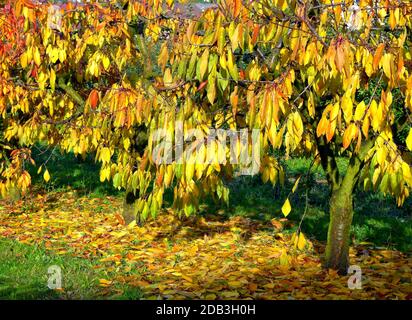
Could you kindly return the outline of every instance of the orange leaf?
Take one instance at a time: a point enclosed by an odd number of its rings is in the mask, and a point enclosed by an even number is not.
[[[123,217],[123,216],[118,213],[116,213],[115,216],[117,220],[119,223],[119,224],[124,225],[125,225],[125,221]]]
[[[253,30],[251,43],[254,44],[256,43],[259,35],[260,27],[259,25],[255,25],[255,26]]]
[[[317,129],[317,137],[319,137],[324,134],[327,129],[329,124],[328,120],[324,117],[322,117],[318,124]]]
[[[208,82],[208,80],[206,80],[200,84],[197,90],[199,92],[200,91],[205,87]]]
[[[99,279],[99,282],[100,286],[105,287],[107,287],[111,285],[112,283],[113,282],[105,279]]]
[[[97,90],[93,89],[91,92],[89,97],[90,101],[90,105],[93,110],[95,110],[98,104],[99,100],[99,95]]]
[[[335,58],[335,63],[338,70],[339,71],[341,72],[345,63],[345,55],[344,50],[342,45],[339,45],[337,48]]]
[[[382,43],[378,46],[373,59],[373,69],[376,69],[378,66],[380,61],[383,54],[383,51],[385,47],[385,45],[386,44]]]

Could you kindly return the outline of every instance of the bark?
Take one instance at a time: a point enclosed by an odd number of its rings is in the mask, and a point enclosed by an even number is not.
[[[330,200],[330,219],[328,232],[327,245],[325,255],[325,267],[337,270],[342,274],[346,274],[349,266],[349,253],[350,231],[353,215],[353,206],[352,191],[350,190],[338,189],[333,191]]]
[[[133,192],[126,192],[125,201],[124,200],[123,211],[123,217],[125,221],[126,225],[133,221],[136,220],[135,209],[135,203],[137,199]]]
[[[338,270],[340,274],[347,274],[348,268],[350,264],[349,257],[350,231],[354,212],[353,207],[353,192],[356,186],[367,154],[374,144],[374,138],[364,142],[358,153],[353,153],[347,170],[343,179],[339,174],[334,157],[327,146],[321,144],[320,152],[322,160],[323,167],[327,174],[331,190],[330,205],[330,220],[329,224],[324,266],[333,269]]]

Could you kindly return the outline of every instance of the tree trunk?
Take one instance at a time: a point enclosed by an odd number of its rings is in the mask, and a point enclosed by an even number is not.
[[[136,220],[135,209],[135,203],[137,199],[133,192],[126,192],[126,195],[125,200],[123,206],[123,217],[125,221],[126,225],[133,221]]]
[[[349,265],[349,253],[350,231],[353,215],[353,192],[358,182],[360,173],[365,163],[366,156],[373,146],[375,142],[375,137],[363,142],[357,153],[353,151],[344,177],[341,176],[335,160],[335,153],[325,141],[320,139],[318,141],[318,147],[321,159],[322,166],[326,174],[331,191],[330,206],[330,218],[325,256],[324,266],[333,269],[338,270],[340,274],[347,274]]]
[[[328,232],[327,246],[326,247],[325,266],[339,271],[340,274],[346,274],[349,266],[349,253],[350,231],[353,215],[353,205],[352,190],[345,190],[341,188],[333,191],[330,201],[330,220]]]

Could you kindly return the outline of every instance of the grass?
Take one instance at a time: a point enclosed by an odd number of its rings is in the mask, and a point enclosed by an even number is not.
[[[99,287],[99,279],[108,279],[111,277],[94,260],[77,258],[69,255],[57,255],[49,253],[45,248],[37,245],[26,245],[10,239],[0,239],[0,299],[48,300],[51,299],[94,299],[99,298],[137,299],[141,298],[141,293],[138,288],[119,285],[110,292],[105,292],[103,287]],[[48,269],[52,266],[58,266],[61,268],[62,280],[63,291],[48,289]]]

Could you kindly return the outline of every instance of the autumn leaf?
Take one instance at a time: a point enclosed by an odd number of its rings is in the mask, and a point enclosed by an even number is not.
[[[343,67],[345,63],[345,54],[344,49],[342,45],[338,45],[336,50],[335,61],[336,66],[338,70],[338,71],[342,71]]]
[[[93,89],[91,92],[89,97],[90,101],[90,105],[93,110],[95,110],[98,104],[99,100],[99,95],[97,90]]]
[[[375,69],[377,68],[382,57],[384,48],[385,48],[385,44],[384,43],[380,43],[382,44],[379,44],[375,52],[375,54],[373,60],[373,68]]]
[[[411,152],[412,150],[412,127],[409,131],[409,133],[406,139],[406,143],[407,147]]]
[[[111,285],[112,283],[112,281],[105,279],[99,279],[100,286],[105,287],[107,287]]]
[[[36,65],[39,66],[40,66],[41,62],[40,52],[38,48],[36,47],[34,50],[34,52],[33,59]]]
[[[50,175],[48,170],[46,169],[43,175],[44,180],[47,182],[50,180]]]
[[[285,217],[288,216],[291,211],[291,206],[289,200],[289,198],[287,198],[283,205],[281,209],[282,212]]]
[[[291,241],[294,247],[300,250],[303,250],[307,245],[307,241],[304,235],[301,231],[300,231],[293,234]]]
[[[103,147],[100,152],[100,158],[103,163],[106,163],[110,162],[111,157],[111,153],[109,148],[105,147]]]
[[[208,66],[209,56],[209,50],[210,49],[206,48],[203,53],[199,61],[199,70],[200,80],[204,79]]]
[[[105,54],[102,59],[104,69],[107,70],[109,69],[110,65],[110,61],[109,56],[108,58]]]
[[[286,251],[287,250],[282,250],[282,252],[279,259],[279,262],[281,266],[287,266],[285,267],[289,266],[290,259]]]
[[[200,91],[207,85],[208,81],[209,80],[206,80],[202,82],[197,89],[197,91]]]
[[[296,180],[292,189],[292,193],[293,193],[297,190],[301,177],[300,175]]]

